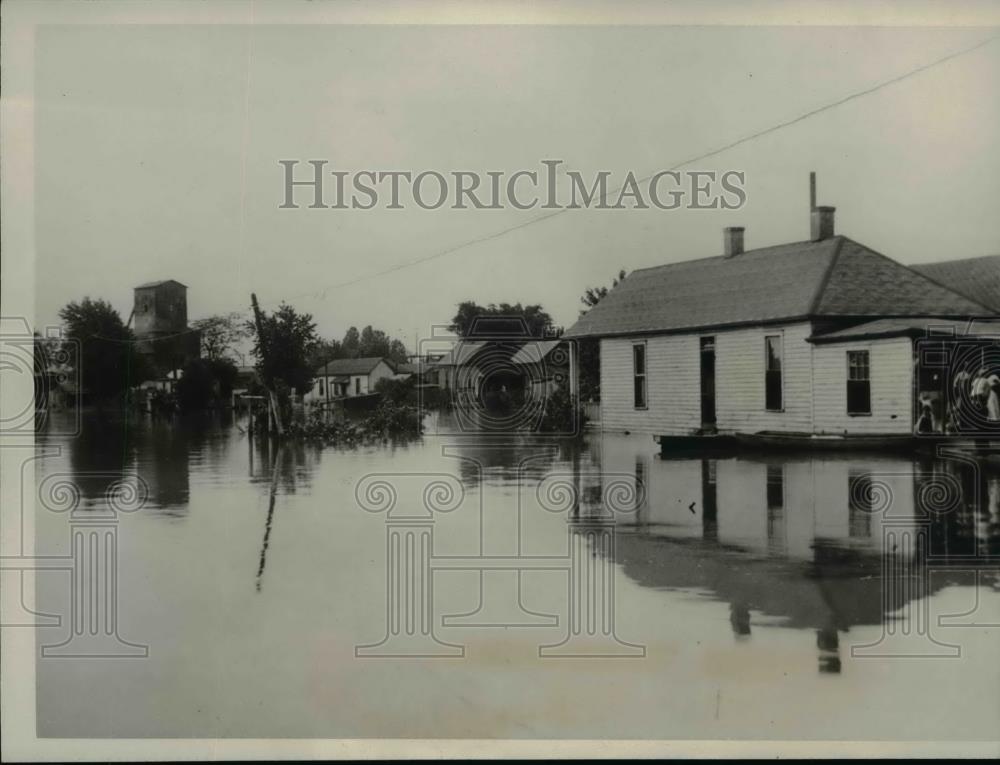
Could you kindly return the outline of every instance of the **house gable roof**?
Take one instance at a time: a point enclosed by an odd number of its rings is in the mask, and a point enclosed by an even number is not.
[[[166,279],[168,280],[163,280],[147,282],[134,287],[135,290],[153,288],[168,284],[172,284],[177,285],[186,289],[188,286],[172,279]]]
[[[380,362],[384,362],[393,370],[393,364],[383,357],[362,357],[360,358],[336,359],[327,363],[316,372],[316,376],[323,377],[345,375],[368,375],[377,367]]]
[[[489,345],[488,341],[479,341],[473,340],[459,339],[452,348],[437,361],[430,366],[435,367],[440,367],[457,366],[470,363],[473,357]]]
[[[734,256],[718,256],[633,271],[565,333],[564,337],[606,336],[693,330],[702,328],[761,324],[821,317],[914,316],[990,316],[991,310],[842,235],[823,240],[792,243],[747,251]]]
[[[1000,313],[1000,254],[987,256],[915,265],[911,268],[947,287]]]
[[[511,357],[511,363],[519,365],[539,363],[543,360],[563,342],[559,339],[552,340],[528,341]]]

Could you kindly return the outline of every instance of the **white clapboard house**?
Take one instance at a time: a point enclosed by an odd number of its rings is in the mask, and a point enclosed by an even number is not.
[[[396,371],[390,360],[380,357],[363,357],[361,358],[337,359],[329,362],[316,371],[312,387],[304,396],[304,403],[318,403],[331,401],[335,399],[348,398],[374,393],[377,382],[382,379],[391,379],[396,377]]]
[[[744,251],[742,228],[727,228],[724,235],[724,254],[634,271],[563,335],[567,338],[600,338],[601,418],[604,429],[668,437],[730,434],[816,436],[910,436],[928,401],[933,407],[935,429],[944,427],[950,371],[942,360],[921,357],[929,334],[953,334],[974,351],[966,361],[974,376],[980,363],[997,365],[1000,310],[986,301],[978,284],[1000,285],[1000,258],[972,259],[953,266],[910,268],[834,231],[834,207],[813,207],[810,240]]]

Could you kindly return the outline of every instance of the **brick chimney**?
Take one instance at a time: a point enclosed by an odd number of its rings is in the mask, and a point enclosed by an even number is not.
[[[734,256],[740,254],[744,251],[744,227],[726,227],[724,230],[724,252],[727,257]]]
[[[834,218],[836,208],[829,206],[819,206],[813,208],[811,212],[811,241],[818,241],[831,238],[835,235]]]

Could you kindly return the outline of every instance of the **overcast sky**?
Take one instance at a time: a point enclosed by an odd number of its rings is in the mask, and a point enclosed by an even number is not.
[[[566,327],[575,321],[583,288],[608,282],[617,271],[721,253],[723,226],[745,225],[748,248],[808,238],[808,171],[818,171],[819,203],[837,206],[837,230],[907,264],[1000,252],[1000,88],[1000,44],[996,43],[699,163],[697,169],[746,172],[747,205],[737,211],[576,210],[387,276],[366,277],[540,216],[539,210],[282,210],[282,159],[326,159],[338,170],[537,170],[540,160],[557,157],[579,172],[648,175],[962,49],[990,36],[987,30],[807,28],[254,26],[92,26],[40,28],[36,43],[36,218],[38,323],[54,322],[61,305],[87,295],[109,299],[127,318],[135,284],[170,277],[189,285],[189,318],[248,308],[251,290],[270,308],[282,299],[314,315],[323,336],[340,338],[347,326],[373,324],[412,343],[449,320],[458,301],[541,303]]]

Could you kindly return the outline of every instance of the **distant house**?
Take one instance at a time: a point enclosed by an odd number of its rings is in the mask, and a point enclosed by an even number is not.
[[[438,386],[439,369],[435,366],[445,354],[435,354],[433,355],[410,355],[405,362],[393,364],[396,370],[396,378],[403,380],[412,378],[417,386]]]
[[[565,333],[564,337],[600,339],[601,417],[605,429],[669,436],[752,434],[909,436],[925,401],[934,402],[934,428],[943,426],[949,381],[945,370],[918,352],[917,342],[933,328],[953,331],[984,352],[972,354],[972,365],[998,356],[985,351],[1000,338],[1000,311],[940,282],[868,248],[834,232],[834,208],[813,208],[811,240],[743,251],[743,228],[726,228],[723,255],[634,271]]]
[[[477,359],[488,351],[489,342],[461,339],[432,366],[438,372],[438,383],[441,388],[451,391],[455,395],[477,395],[484,376],[483,368],[476,363]]]
[[[376,383],[382,379],[393,379],[396,375],[396,370],[390,360],[380,357],[364,357],[349,359],[338,359],[331,361],[316,371],[312,388],[304,395],[304,402],[308,404],[329,401],[333,399],[366,395],[374,392]]]
[[[559,339],[526,342],[511,358],[511,362],[521,373],[523,377],[522,387],[525,397],[535,400],[542,400],[559,387],[568,386],[569,372],[569,359],[568,344]]]

